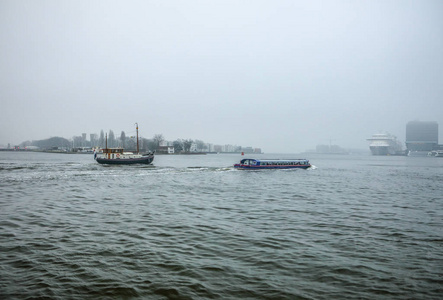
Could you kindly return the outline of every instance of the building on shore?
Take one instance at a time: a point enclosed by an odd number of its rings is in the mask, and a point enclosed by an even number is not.
[[[416,121],[409,121],[406,126],[406,146],[408,153],[421,152],[427,153],[428,152],[439,149],[438,140],[438,123],[433,121],[428,122]]]
[[[173,154],[175,153],[174,148],[173,146],[166,145],[162,145],[157,148],[157,153],[160,154]]]

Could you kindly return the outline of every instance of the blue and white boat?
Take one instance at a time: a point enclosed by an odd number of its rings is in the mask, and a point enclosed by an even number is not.
[[[259,159],[261,160],[255,159],[250,159],[246,158],[241,160],[239,164],[235,164],[233,168],[245,170],[268,169],[307,169],[311,167],[309,160],[305,159]]]

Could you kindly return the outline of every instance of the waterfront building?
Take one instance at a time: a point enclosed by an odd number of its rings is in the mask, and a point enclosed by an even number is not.
[[[157,153],[168,154],[173,154],[175,153],[174,148],[173,146],[163,145],[162,145],[157,148]]]
[[[406,126],[406,144],[407,150],[411,152],[416,151],[430,151],[434,150],[438,148],[438,123],[433,121],[429,122],[415,121],[409,121]]]
[[[251,147],[241,147],[240,152],[247,153],[254,153],[254,149]]]

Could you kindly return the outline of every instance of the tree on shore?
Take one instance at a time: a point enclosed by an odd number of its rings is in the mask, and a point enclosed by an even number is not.
[[[62,148],[69,149],[70,149],[72,145],[70,141],[64,138],[60,137],[51,137],[51,138],[43,140],[41,140],[33,141],[31,145],[36,146],[42,149]]]
[[[165,140],[162,134],[156,134],[155,136],[154,134],[153,140],[155,144],[155,149],[153,150],[158,150],[158,148],[163,141],[165,141]]]
[[[151,151],[156,151],[157,149],[157,143],[152,139],[146,139],[146,145],[148,150]]]
[[[108,139],[108,147],[115,147],[116,145],[116,141],[115,136],[113,130],[109,130]]]
[[[125,148],[126,140],[126,136],[124,131],[122,131],[120,137],[120,141],[122,149],[123,148]]]
[[[151,147],[150,149],[150,142],[151,140],[144,138],[140,138],[140,146],[139,144],[140,150],[141,152],[145,152],[150,151]],[[134,140],[135,142],[137,141],[135,140]]]
[[[175,153],[179,153],[184,150],[183,143],[184,142],[180,139],[178,139],[173,142],[174,151]]]
[[[187,140],[183,140],[183,144],[184,152],[188,153],[189,151],[190,153],[190,149],[193,143],[193,140],[191,139],[185,139]]]
[[[126,139],[125,148],[128,151],[135,151],[136,149],[136,138],[131,136]]]
[[[197,151],[198,149],[201,153],[205,147],[206,149],[206,147],[205,143],[201,140],[197,140],[195,141],[197,149]]]
[[[19,144],[19,147],[24,148],[30,146],[34,146],[33,143],[34,142],[32,142],[28,140],[28,141],[23,142]]]

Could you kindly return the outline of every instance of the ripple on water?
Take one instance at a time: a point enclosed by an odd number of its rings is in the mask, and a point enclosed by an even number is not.
[[[196,166],[186,165],[184,157],[164,157],[178,164],[166,163],[154,167],[118,168],[98,165],[88,160],[77,162],[71,157],[55,164],[50,161],[0,164],[0,295],[1,299],[18,298],[100,299],[119,298],[173,299],[381,299],[439,299],[441,292],[442,232],[441,188],[432,178],[440,176],[437,168],[415,169],[406,168],[394,160],[373,163],[372,158],[319,159],[316,170],[241,172],[233,170],[230,156],[214,156],[200,159]]]

